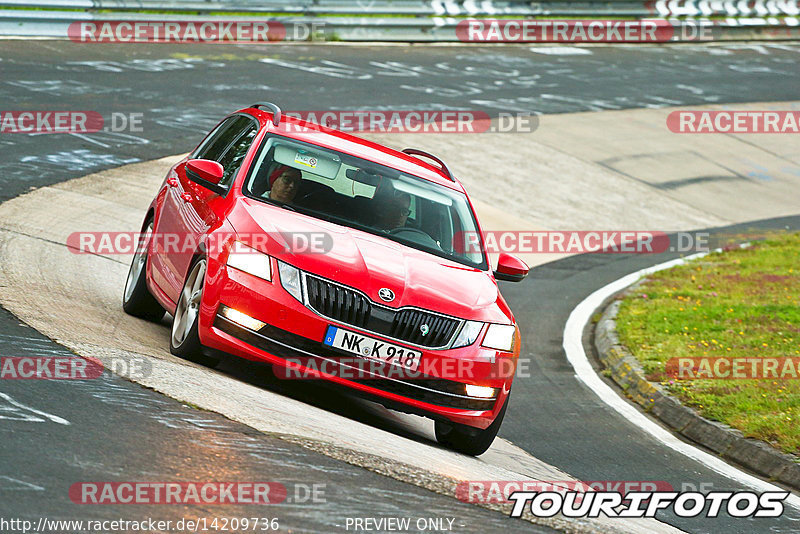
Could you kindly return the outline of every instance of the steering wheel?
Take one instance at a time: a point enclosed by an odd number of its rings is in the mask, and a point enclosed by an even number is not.
[[[296,200],[297,202],[308,201],[317,197],[321,196],[322,193],[327,193],[326,191],[316,190],[317,191],[312,191],[305,194],[301,197],[300,197]]]
[[[430,236],[425,232],[417,228],[401,226],[393,229],[388,232],[389,234],[393,235],[397,234],[401,232],[411,232],[415,233],[420,234],[430,239]]]
[[[418,235],[423,237],[422,242],[415,240],[421,244],[426,244],[433,245],[440,249],[441,249],[440,245],[426,232],[416,228],[410,227],[399,227],[393,229],[389,231],[389,235],[396,235],[401,233],[406,232]]]

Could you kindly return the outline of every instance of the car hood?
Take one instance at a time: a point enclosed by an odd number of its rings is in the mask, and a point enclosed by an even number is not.
[[[500,294],[495,280],[489,273],[417,250],[384,237],[322,220],[248,198],[242,198],[230,213],[228,220],[246,243],[254,236],[267,236],[256,248],[308,272],[360,290],[372,300],[390,307],[414,306],[466,319],[508,323],[513,319],[511,313]],[[392,302],[383,302],[377,294],[381,288],[389,288],[396,296]],[[309,249],[305,247],[306,242],[323,244]]]

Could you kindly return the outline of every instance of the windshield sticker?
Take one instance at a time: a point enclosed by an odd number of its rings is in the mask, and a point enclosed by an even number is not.
[[[316,168],[318,161],[316,157],[315,157],[297,152],[294,159],[295,162],[310,168]]]

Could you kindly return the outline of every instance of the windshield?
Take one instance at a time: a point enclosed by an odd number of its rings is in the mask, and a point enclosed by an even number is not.
[[[245,195],[339,224],[383,236],[411,247],[481,269],[488,268],[480,246],[464,246],[464,236],[477,236],[477,226],[465,194],[363,159],[282,137],[273,136],[265,139],[243,188]]]

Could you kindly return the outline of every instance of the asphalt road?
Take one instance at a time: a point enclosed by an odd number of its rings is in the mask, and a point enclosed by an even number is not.
[[[747,488],[664,446],[620,415],[575,377],[574,370],[567,360],[562,346],[564,326],[570,313],[584,299],[596,290],[630,273],[679,257],[676,252],[650,255],[616,254],[594,254],[577,256],[539,266],[533,270],[526,280],[504,293],[519,323],[524,342],[521,358],[529,358],[530,376],[516,377],[512,399],[500,435],[547,462],[561,467],[581,480],[650,481],[667,482],[676,490],[697,491],[701,490],[730,491]],[[734,532],[797,532],[800,528],[800,512],[787,508],[784,516],[777,520],[742,520],[722,514],[717,518],[684,519],[667,513],[659,515],[659,519],[689,532],[699,533]],[[765,229],[800,229],[800,217],[791,217],[708,230],[712,235],[712,247],[727,235],[761,235]],[[584,334],[584,344],[587,354],[592,354],[590,335]]]
[[[287,110],[420,110],[465,109],[495,113],[504,112],[561,113],[578,111],[797,99],[800,71],[797,67],[800,45],[649,46],[584,47],[582,55],[555,55],[541,51],[559,52],[563,48],[490,47],[243,45],[97,45],[44,41],[0,41],[0,101],[7,110],[78,110],[100,112],[111,128],[113,114],[141,113],[142,131],[102,132],[90,135],[0,135],[1,201],[35,187],[142,160],[189,151],[224,114],[258,101],[271,100]]]
[[[695,46],[590,48],[586,54],[564,56],[533,52],[527,47],[426,47],[102,45],[0,41],[0,97],[6,110],[93,110],[110,120],[112,113],[142,113],[142,130],[79,135],[34,135],[4,134],[0,136],[0,201],[37,187],[132,162],[190,150],[223,114],[258,100],[274,100],[287,109],[468,109],[501,112],[547,113],[728,102],[796,100],[800,71],[796,67],[800,45],[699,47]],[[325,510],[376,512],[375,500],[386,505],[386,514],[406,514],[424,505],[426,513],[451,511],[461,504],[437,496],[260,436],[213,414],[202,414],[110,375],[100,383],[4,383],[4,393],[45,412],[55,406],[77,422],[73,428],[21,421],[3,421],[0,469],[19,482],[0,486],[3,516],[31,509],[27,485],[61,488],[45,499],[54,515],[71,516],[62,488],[81,477],[126,476],[233,472],[292,481],[325,480],[337,493],[325,507],[287,507],[279,513],[311,531],[324,531],[336,519]],[[533,377],[516,381],[514,397],[500,435],[573,475],[590,480],[664,480],[679,488],[684,484],[712,483],[715,490],[737,487],[698,464],[671,453],[619,417],[576,380],[560,346],[563,324],[572,308],[595,289],[627,273],[669,258],[652,256],[593,256],[571,258],[534,269],[527,281],[507,293],[526,337],[525,353],[535,357]],[[677,520],[675,524],[693,532],[798,531],[797,515],[771,522]],[[0,319],[0,354],[58,350],[55,344],[38,338],[6,313]],[[458,515],[482,526],[483,517],[465,508]],[[247,452],[252,439],[271,454]],[[365,500],[359,486],[370,489],[379,499]],[[207,435],[221,438],[222,445],[208,446]],[[308,466],[322,463],[318,476],[309,474]],[[498,528],[513,528],[515,524],[504,521]]]
[[[264,434],[214,413],[195,409],[105,371],[101,378],[90,380],[3,380],[0,394],[0,518],[26,520],[36,525],[42,517],[50,521],[129,520],[173,521],[205,519],[209,525],[214,518],[277,518],[281,531],[328,534],[335,532],[354,532],[355,518],[407,517],[415,533],[417,521],[439,520],[457,533],[495,531],[520,532],[548,532],[552,530],[524,522],[386,477]],[[69,493],[72,484],[108,482],[276,482],[286,487],[286,500],[276,504],[174,505],[150,504],[76,504]],[[17,320],[5,310],[0,311],[0,354],[35,357],[69,357],[73,354]],[[52,528],[52,532],[82,531],[77,528]],[[245,532],[254,529],[238,527],[230,530]],[[1,524],[0,532],[14,532]]]

